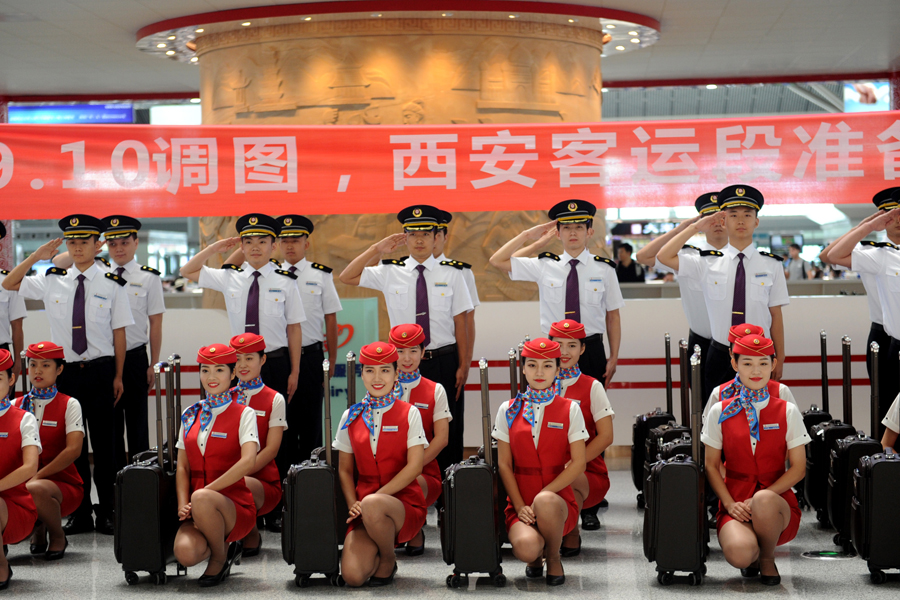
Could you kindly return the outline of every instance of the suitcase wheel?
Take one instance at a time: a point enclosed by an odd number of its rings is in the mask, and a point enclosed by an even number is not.
[[[345,581],[341,575],[336,573],[329,576],[329,581],[333,587],[343,587],[346,585]]]
[[[455,573],[447,576],[446,582],[447,586],[454,589],[460,588],[463,584],[463,582],[468,582],[468,577],[465,575],[460,575]]]
[[[674,573],[670,571],[664,571],[659,573],[658,572],[657,580],[661,585],[666,586],[671,585],[674,581]]]
[[[125,580],[128,585],[135,585],[139,582],[139,578],[136,573],[128,570],[125,574]]]
[[[690,586],[696,586],[701,584],[703,580],[703,576],[702,571],[698,571],[689,574],[688,581]]]
[[[840,533],[836,533],[833,537],[833,544],[837,546],[843,546],[844,542],[842,541]]]
[[[151,575],[151,579],[155,585],[165,585],[167,582],[167,575],[165,571],[162,571]]]
[[[637,504],[637,508],[642,510],[645,509],[645,501],[643,493],[638,493],[636,499]]]
[[[497,571],[490,573],[490,577],[494,586],[499,588],[501,587],[505,587],[507,580],[506,576],[502,573],[502,567],[498,567]]]
[[[877,584],[884,584],[887,580],[887,574],[883,571],[879,569],[870,568],[871,579],[872,583]]]
[[[310,583],[310,575],[297,575],[295,578],[295,582],[296,586],[302,588],[309,587]]]

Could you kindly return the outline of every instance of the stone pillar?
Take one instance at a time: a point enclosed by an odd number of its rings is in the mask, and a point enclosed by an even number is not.
[[[275,124],[449,124],[599,122],[601,117],[601,57],[604,32],[588,28],[519,20],[406,18],[296,22],[202,34],[197,40],[204,124],[270,125]],[[488,265],[488,257],[517,232],[546,220],[544,212],[526,211],[511,213],[477,212],[456,214],[449,233],[447,256],[472,264],[483,300],[536,300],[536,286],[514,282]],[[339,271],[366,247],[399,229],[394,214],[326,215],[330,198],[304,199],[284,210],[310,215],[316,228],[312,238],[310,257]],[[233,233],[231,220],[209,217],[201,221],[201,246]],[[605,253],[605,218],[602,210],[595,221],[594,251]],[[337,282],[341,297],[361,297],[378,295],[358,288],[348,288]],[[548,199],[548,205],[579,193],[575,190]]]

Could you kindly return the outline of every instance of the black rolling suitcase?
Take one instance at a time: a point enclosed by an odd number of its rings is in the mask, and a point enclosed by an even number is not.
[[[444,506],[441,510],[441,542],[443,559],[449,565],[454,565],[453,573],[446,578],[447,586],[453,588],[466,587],[469,575],[473,573],[486,573],[497,588],[506,585],[506,578],[502,571],[500,551],[500,530],[505,528],[496,508],[504,498],[498,498],[497,483],[499,479],[494,452],[486,452],[483,458],[472,456],[468,460],[450,466],[446,469],[443,484]],[[482,424],[484,440],[483,449],[490,447],[491,417],[487,369],[487,361],[483,358],[479,361],[482,393]]]
[[[861,429],[856,435],[837,440],[831,452],[830,471],[828,478],[827,505],[829,518],[837,532],[834,537],[834,544],[842,546],[845,552],[850,552],[852,548],[851,537],[851,503],[853,492],[853,474],[862,457],[877,454],[883,450],[880,442],[865,435]],[[873,375],[871,382],[871,431],[878,432],[878,359],[879,347],[875,341],[871,345]],[[846,358],[844,385],[846,389],[844,394],[845,402],[844,410],[845,420],[849,424],[852,408],[851,404],[849,355]]]
[[[696,459],[680,454],[667,460],[658,462],[653,466],[648,484],[647,508],[644,517],[643,544],[645,557],[651,562],[656,562],[659,584],[668,585],[674,582],[675,572],[688,572],[690,585],[700,585],[706,570],[705,560],[708,553],[708,533],[705,515],[705,482],[700,441],[702,407],[705,401],[702,397],[700,367],[700,356],[697,352],[691,359],[692,397],[691,427],[692,431],[692,454]]]
[[[179,526],[176,488],[174,447],[179,419],[174,418],[175,408],[174,377],[171,366],[164,361],[155,365],[157,449],[136,455],[133,462],[117,473],[115,489],[115,512],[114,551],[116,559],[122,566],[127,584],[133,585],[139,582],[138,572],[148,572],[155,584],[165,584],[167,580],[166,566],[176,561],[174,554],[174,541]],[[161,373],[165,374],[167,426],[165,436],[162,418],[162,388]],[[178,564],[177,573],[183,575],[187,571]]]
[[[657,407],[654,411],[636,416],[633,428],[633,443],[631,449],[631,470],[633,483],[638,492],[636,499],[638,508],[643,509],[645,505],[644,484],[644,464],[647,459],[646,452],[646,440],[650,430],[675,420],[673,413],[670,334],[665,333],[666,380],[666,412]]]
[[[889,447],[882,453],[862,458],[854,474],[855,495],[852,499],[851,518],[852,541],[860,556],[866,561],[873,582],[877,584],[884,583],[887,578],[884,569],[900,569],[900,522],[897,518],[897,499],[900,495],[900,457]]]
[[[283,483],[283,500],[282,553],[284,560],[290,565],[294,565],[295,584],[299,587],[310,586],[311,575],[324,574],[332,585],[343,586],[344,582],[340,575],[340,558],[339,547],[343,542],[346,532],[348,512],[338,476],[338,452],[332,449],[331,391],[329,372],[330,363],[326,358],[322,365],[324,373],[324,404],[325,446],[313,450],[309,460],[290,467]],[[350,392],[355,386],[355,356],[349,352],[347,378],[351,384],[348,390],[348,403],[352,402],[354,397]]]
[[[663,444],[659,448],[658,459],[664,461],[679,455],[692,456],[692,436],[688,433],[683,433],[681,437]]]
[[[810,431],[811,443],[807,444],[806,449],[807,460],[806,465],[806,475],[804,481],[804,492],[807,503],[816,510],[817,519],[826,526],[829,522],[827,507],[828,476],[830,467],[831,451],[837,440],[856,434],[856,430],[850,425],[836,419],[815,424]],[[842,356],[846,356],[845,363],[849,366],[850,338],[845,335],[842,339]],[[849,369],[844,375],[845,381],[849,382]],[[845,394],[849,389],[845,386]]]

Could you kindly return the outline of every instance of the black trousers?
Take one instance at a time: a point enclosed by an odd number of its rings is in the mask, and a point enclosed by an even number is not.
[[[78,363],[67,363],[56,383],[59,391],[77,399],[81,406],[86,433],[89,437],[94,461],[93,482],[97,491],[99,507],[98,516],[110,515],[114,509],[114,490],[116,467],[119,463],[116,457],[116,440],[122,436],[121,430],[116,431],[115,420],[113,381],[115,377],[115,358],[104,357],[93,361]],[[86,437],[81,454],[75,461],[76,468],[84,483],[84,499],[75,514],[82,516],[90,516],[92,512],[91,489],[91,468],[88,453],[88,441]]]
[[[731,359],[728,347],[713,340],[711,340],[709,347],[705,379],[707,389],[711,392],[718,386],[729,382],[735,378],[735,372],[731,364]],[[710,396],[707,395],[704,407]]]
[[[699,345],[701,349],[701,362],[700,366],[701,370],[701,397],[704,407],[708,400],[712,389],[708,387],[706,379],[706,368],[711,341],[709,338],[703,337],[690,330],[688,340],[688,356],[693,355],[695,345]]]
[[[449,408],[452,418],[449,427],[448,444],[438,455],[437,459],[442,474],[448,466],[463,461],[464,408],[465,410],[464,391],[461,392],[458,400],[456,400],[456,373],[459,367],[459,358],[456,344],[440,348],[434,351],[438,356],[429,357],[432,351],[426,350],[425,355],[419,366],[422,376],[442,385],[447,393]]]
[[[323,401],[323,383],[324,379],[322,365],[324,358],[323,345],[319,343],[304,347],[301,359],[297,390],[287,408],[287,418],[288,428],[284,433],[276,460],[281,476],[285,476],[290,466],[309,459],[311,452],[322,445]]]
[[[607,357],[603,341],[603,334],[594,334],[584,338],[585,349],[579,360],[579,367],[583,373],[600,381],[605,387],[607,382],[603,379],[607,368]]]
[[[879,364],[880,371],[879,382],[879,413],[878,418],[879,422],[878,435],[879,441],[883,435],[885,428],[880,422],[886,415],[892,403],[900,391],[900,358],[897,357],[900,352],[900,340],[892,338],[888,347],[888,356],[884,358],[884,363]],[[880,350],[880,355],[884,352]]]
[[[130,457],[149,448],[148,417],[148,392],[147,373],[149,362],[146,346],[144,345],[127,352],[123,370],[123,379],[124,393],[115,407],[116,455],[118,460],[117,469],[123,468]],[[128,449],[126,454],[125,443],[126,435]]]
[[[286,402],[288,401],[287,389],[291,368],[289,350],[285,347],[266,354],[266,361],[261,370],[260,376],[265,385],[282,394]]]

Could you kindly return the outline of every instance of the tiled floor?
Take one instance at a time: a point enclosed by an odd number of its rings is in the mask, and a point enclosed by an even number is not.
[[[274,597],[300,596],[403,597],[416,600],[450,597],[455,594],[473,594],[487,598],[511,597],[524,593],[559,597],[625,600],[636,598],[687,598],[695,596],[736,597],[741,593],[762,594],[778,597],[896,599],[900,588],[900,578],[895,574],[884,586],[871,585],[865,563],[858,558],[826,561],[802,558],[803,551],[836,549],[831,542],[833,532],[820,529],[811,513],[805,513],[798,538],[778,550],[778,562],[783,584],[773,589],[760,586],[757,580],[742,580],[738,571],[726,564],[713,536],[707,578],[700,588],[679,584],[664,588],[657,583],[653,565],[646,561],[641,550],[642,513],[635,508],[635,494],[628,471],[613,471],[609,510],[601,514],[602,530],[584,533],[582,556],[565,560],[567,583],[560,588],[547,588],[542,580],[525,580],[524,567],[506,549],[503,566],[509,580],[506,588],[496,589],[484,581],[471,580],[468,590],[448,590],[444,581],[451,569],[442,562],[433,510],[429,515],[425,556],[414,558],[399,554],[399,571],[395,585],[387,588],[354,590],[332,588],[322,580],[308,589],[295,588],[291,567],[282,561],[278,536],[267,534],[260,557],[245,560],[219,588],[201,590],[196,581],[204,567],[193,568],[187,577],[174,578],[174,565],[169,568],[170,581],[166,586],[154,586],[144,576],[138,586],[126,586],[122,570],[113,557],[112,538],[98,534],[73,536],[65,559],[54,564],[29,556],[27,542],[10,548],[9,558],[15,572],[11,587],[1,595],[10,598],[39,598],[49,600],[96,598],[133,599],[170,596],[177,593],[268,599]]]

